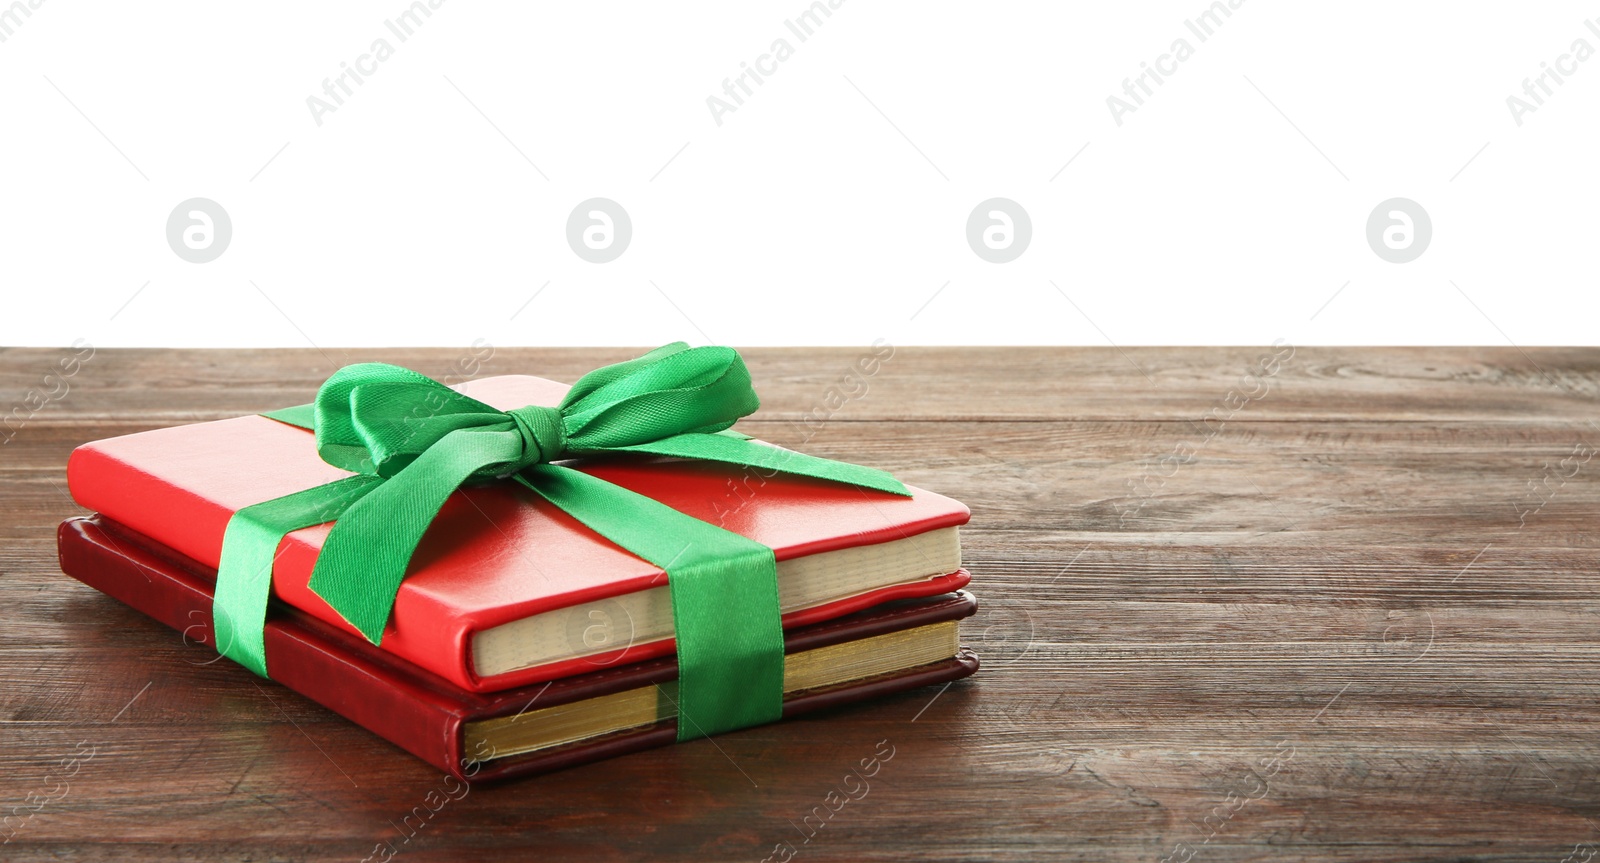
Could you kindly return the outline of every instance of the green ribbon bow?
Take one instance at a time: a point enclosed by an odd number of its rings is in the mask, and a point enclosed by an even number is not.
[[[597,369],[580,379],[557,407],[531,406],[501,411],[403,367],[371,363],[343,367],[323,384],[314,403],[264,415],[314,432],[317,451],[326,462],[352,472],[353,476],[238,510],[225,531],[214,603],[215,638],[221,652],[263,677],[268,676],[263,631],[275,555],[286,533],[333,521],[313,570],[309,587],[374,644],[380,644],[400,583],[423,535],[448,497],[465,483],[511,481],[530,489],[603,537],[667,572],[679,666],[679,741],[776,720],[782,710],[783,642],[773,549],[555,461],[618,452],[717,461],[839,482],[904,496],[907,488],[886,472],[751,442],[728,428],[760,406],[747,369],[734,349],[671,344],[629,361]]]

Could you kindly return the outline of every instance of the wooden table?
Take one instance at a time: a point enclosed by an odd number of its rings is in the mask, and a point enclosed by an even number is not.
[[[23,418],[0,453],[6,500],[0,569],[0,815],[59,788],[64,758],[79,757],[65,793],[10,825],[0,859],[365,859],[390,842],[398,859],[761,860],[791,842],[796,860],[1087,860],[1400,859],[1588,860],[1600,844],[1600,463],[1600,350],[1278,348],[899,349],[855,398],[828,394],[864,349],[757,349],[746,353],[766,406],[744,429],[778,443],[881,467],[973,507],[964,545],[982,609],[967,631],[986,663],[973,680],[471,793],[436,813],[408,843],[395,826],[443,782],[439,772],[316,705],[184,643],[176,634],[58,573],[53,527],[79,510],[65,495],[62,466],[74,445],[102,437],[304,403],[337,362],[385,359],[445,378],[465,354],[452,350],[99,351],[40,408],[12,412],[69,351],[0,350],[0,410]],[[634,351],[500,349],[481,373],[531,372],[566,381]],[[894,750],[864,798],[845,805],[809,843],[795,826],[882,740]]]

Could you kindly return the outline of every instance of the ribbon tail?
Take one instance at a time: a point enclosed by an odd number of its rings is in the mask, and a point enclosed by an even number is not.
[[[652,499],[575,470],[551,465],[535,465],[516,475],[520,482],[609,541],[666,571],[671,600],[679,671],[677,740],[682,741],[774,721],[782,716],[784,647],[774,554],[771,548],[681,513]]]
[[[213,637],[219,652],[264,678],[268,676],[264,642],[264,626],[271,589],[271,578],[278,547],[287,533],[338,519],[351,505],[372,490],[381,481],[374,477],[353,476],[238,510],[230,519],[225,531],[213,602]]]
[[[912,494],[900,481],[887,472],[873,468],[816,457],[775,446],[737,439],[724,434],[691,433],[678,435],[646,443],[606,448],[608,452],[636,452],[685,458],[717,461],[844,483],[908,497]]]
[[[303,404],[263,413],[262,416],[310,431],[315,431],[314,413],[315,404]]]
[[[517,458],[522,446],[514,433],[490,434],[468,430],[450,432],[395,476],[379,481],[378,487],[349,508],[335,523],[321,549],[310,580],[310,588],[375,645],[380,644],[397,592],[418,544],[448,497],[478,469]]]

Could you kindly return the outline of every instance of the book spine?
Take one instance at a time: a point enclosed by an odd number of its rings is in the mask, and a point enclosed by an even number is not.
[[[209,569],[203,583],[211,586],[221,550],[221,542],[234,511],[205,496],[188,491],[162,478],[140,472],[131,480],[128,473],[134,469],[91,443],[74,449],[67,466],[68,491],[80,506],[103,513],[118,513],[117,522],[147,537],[164,536],[164,545]],[[422,618],[424,623],[409,626],[403,638],[391,630],[384,640],[395,655],[462,688],[477,691],[485,689],[469,668],[468,621],[458,621],[450,607],[427,608],[423,598],[410,619]],[[318,620],[318,625],[354,633],[323,600],[310,590],[308,583],[319,549],[304,539],[302,530],[285,537],[274,565],[274,593],[281,601]],[[258,418],[243,417],[226,422],[240,422]],[[430,625],[428,619],[448,623]],[[172,529],[174,521],[184,527]]]
[[[272,680],[326,707],[459,778],[466,779],[462,757],[462,716],[458,708],[433,692],[335,644],[338,635],[328,638],[297,622],[270,618],[265,631]],[[185,640],[213,645],[210,584],[198,578],[188,578],[169,560],[155,558],[134,544],[122,543],[90,520],[75,518],[64,521],[57,531],[62,572],[182,633]],[[251,673],[239,667],[240,676]]]

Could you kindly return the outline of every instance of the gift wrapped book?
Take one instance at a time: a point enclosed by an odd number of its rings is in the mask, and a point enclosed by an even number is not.
[[[405,369],[378,364],[347,366],[322,385],[313,404],[260,415],[163,429],[85,444],[68,461],[70,493],[95,515],[67,520],[58,531],[63,571],[347,717],[460,778],[482,780],[541,772],[970,675],[978,660],[959,643],[959,621],[975,611],[957,535],[969,512],[956,501],[902,484],[882,471],[802,455],[729,430],[757,405],[743,361],[731,349],[674,345],[589,374],[572,387],[521,374],[479,379],[452,389]]]

